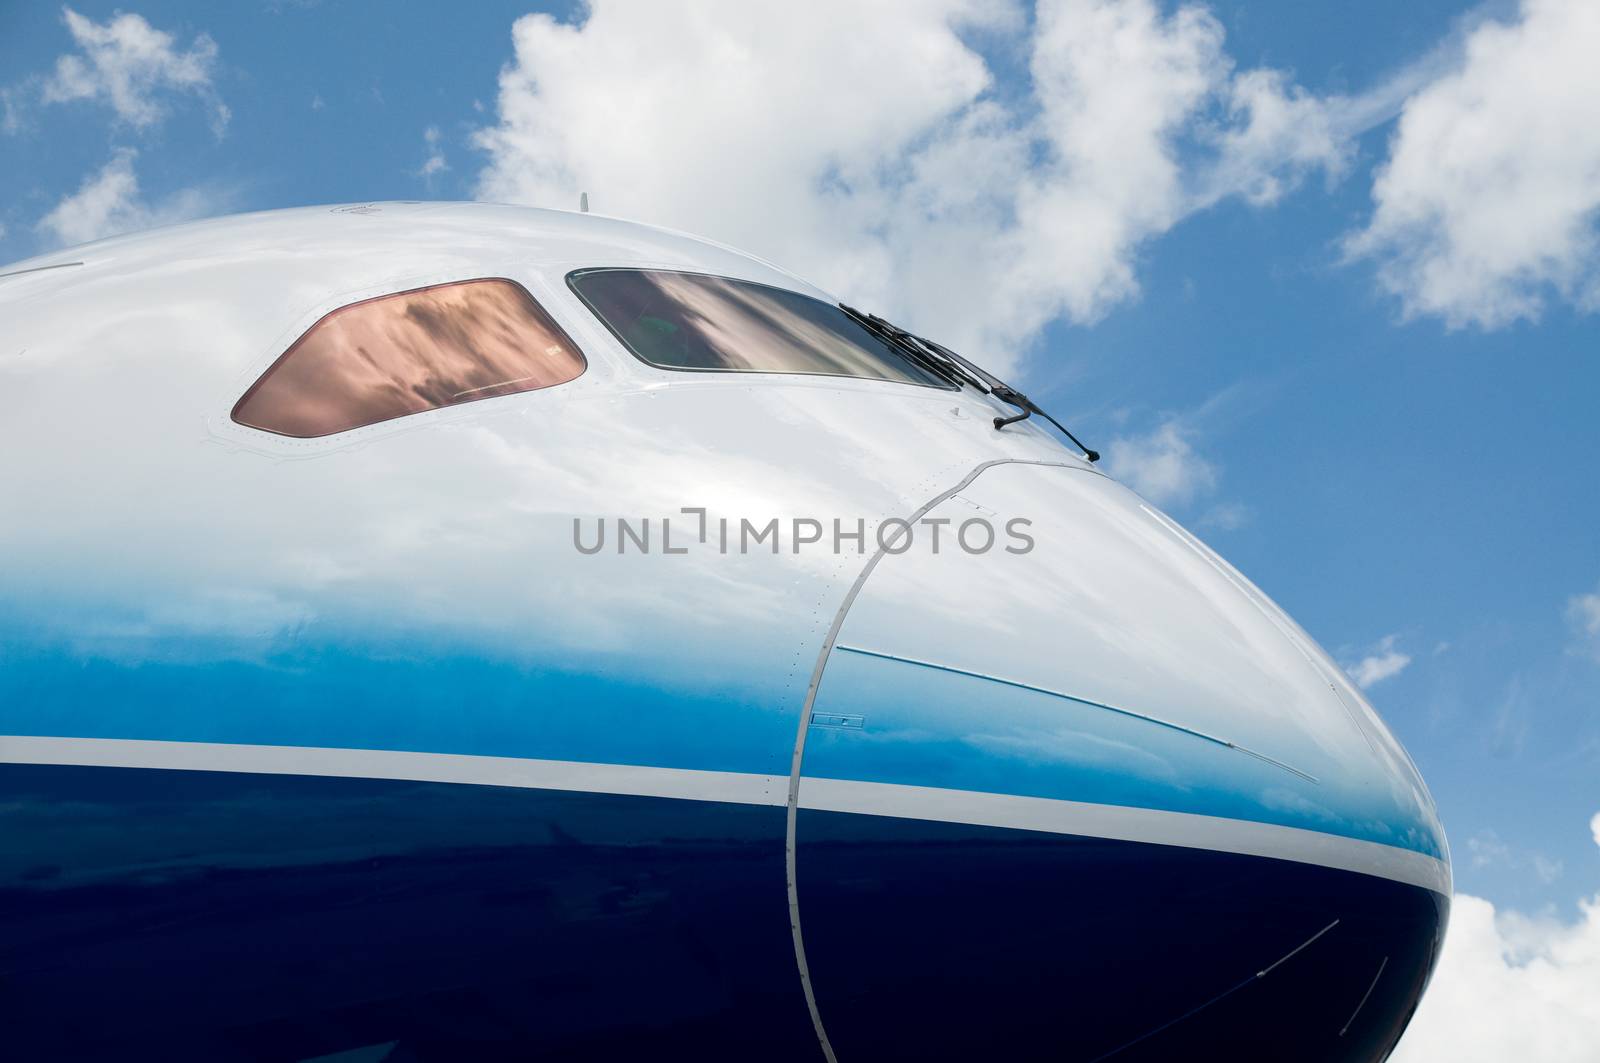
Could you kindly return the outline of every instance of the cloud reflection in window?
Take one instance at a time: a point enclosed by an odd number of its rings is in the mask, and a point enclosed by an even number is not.
[[[587,363],[575,345],[522,287],[504,279],[482,279],[445,284],[372,299],[335,310],[320,320],[271,366],[233,408],[235,422],[278,434],[302,438],[323,436],[450,405],[530,391],[569,381],[582,373]]]
[[[948,388],[948,383],[890,346],[833,305],[797,292],[752,282],[684,272],[608,268],[578,271],[569,276],[569,284],[633,353],[649,364],[672,369],[801,374],[866,378]]]

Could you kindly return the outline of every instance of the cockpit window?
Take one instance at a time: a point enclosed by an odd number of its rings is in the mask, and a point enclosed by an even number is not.
[[[677,370],[807,374],[877,379],[950,389],[951,384],[870,331],[836,306],[796,292],[747,281],[673,271],[607,268],[580,270],[568,275],[569,285],[634,355],[653,366]]]
[[[506,279],[480,279],[437,285],[363,301],[333,311],[314,324],[256,382],[236,404],[231,417],[240,424],[295,438],[324,436],[436,408],[543,388],[573,380],[587,368],[583,354],[523,287]]]

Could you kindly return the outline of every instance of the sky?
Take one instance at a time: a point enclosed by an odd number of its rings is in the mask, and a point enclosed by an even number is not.
[[[480,199],[573,209],[586,192],[595,211],[684,229],[750,250],[1003,371],[1105,456],[1106,467],[1199,532],[1344,662],[1422,768],[1450,835],[1459,898],[1437,981],[1397,1059],[1600,1060],[1600,227],[1600,5],[1588,0],[1489,2],[1058,0],[885,0],[879,3],[652,2],[391,4],[304,0],[230,4],[132,0],[0,4],[0,262],[120,232],[235,211],[379,199]]]

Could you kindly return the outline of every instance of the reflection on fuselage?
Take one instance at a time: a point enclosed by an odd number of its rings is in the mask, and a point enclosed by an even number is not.
[[[1449,865],[1431,799],[1380,720],[1281,611],[1206,549],[1030,421],[995,430],[997,403],[972,388],[938,388],[803,282],[729,250],[615,220],[481,205],[384,205],[216,220],[72,252],[84,266],[0,278],[0,315],[21,352],[0,366],[0,497],[19,518],[0,522],[0,811],[0,1056],[19,1058],[470,1059],[1024,1059],[1376,1061],[1394,1044],[1427,978],[1448,905]],[[865,545],[893,520],[1027,517],[1038,548],[1025,555],[945,549],[720,552],[684,508],[718,521],[863,518]],[[575,551],[577,516],[672,519],[685,554]],[[655,278],[601,320],[581,289],[607,275]]]

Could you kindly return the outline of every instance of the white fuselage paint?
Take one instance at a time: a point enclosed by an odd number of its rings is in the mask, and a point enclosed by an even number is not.
[[[725,720],[627,714],[632,740],[602,720],[581,757],[573,735],[506,715],[483,730],[507,755],[437,745],[441,725],[416,709],[390,750],[383,718],[324,721],[296,721],[246,707],[167,706],[177,723],[156,726],[149,706],[44,713],[0,740],[2,760],[412,778],[810,807],[1202,846],[1339,867],[1449,891],[1449,866],[1428,795],[1401,748],[1324,652],[1257,589],[1166,517],[1080,459],[1035,420],[994,432],[988,422],[1011,409],[983,395],[853,379],[670,373],[633,359],[563,283],[570,270],[599,266],[659,267],[736,277],[828,297],[771,265],[708,242],[597,216],[469,205],[394,205],[253,215],[110,240],[15,266],[0,279],[8,349],[0,350],[0,447],[25,459],[0,464],[0,491],[19,518],[0,523],[1,592],[18,625],[70,660],[256,665],[314,632],[496,660],[530,675],[613,675],[691,705],[712,676],[733,704]],[[1292,823],[958,786],[812,773],[805,735],[840,634],[853,646],[1118,707],[1245,751],[1304,776],[1289,789],[1246,795],[1262,808],[1311,809]],[[588,371],[558,388],[442,409],[319,439],[287,439],[232,423],[232,403],[299,334],[333,308],[394,291],[477,277],[506,277],[524,286],[586,352]],[[863,518],[868,528],[958,505],[1031,518],[1045,543],[1024,561],[919,548],[880,567],[870,551],[725,554],[704,545],[682,557],[577,554],[569,523],[577,516],[672,517],[699,507],[716,519]],[[1380,792],[1438,846],[1307,828],[1319,815],[1340,823],[1340,780],[1350,795]],[[952,734],[998,764],[1034,765],[1060,736],[1034,723],[995,731],[955,719]],[[890,741],[903,732],[880,732],[867,712],[865,741]]]

